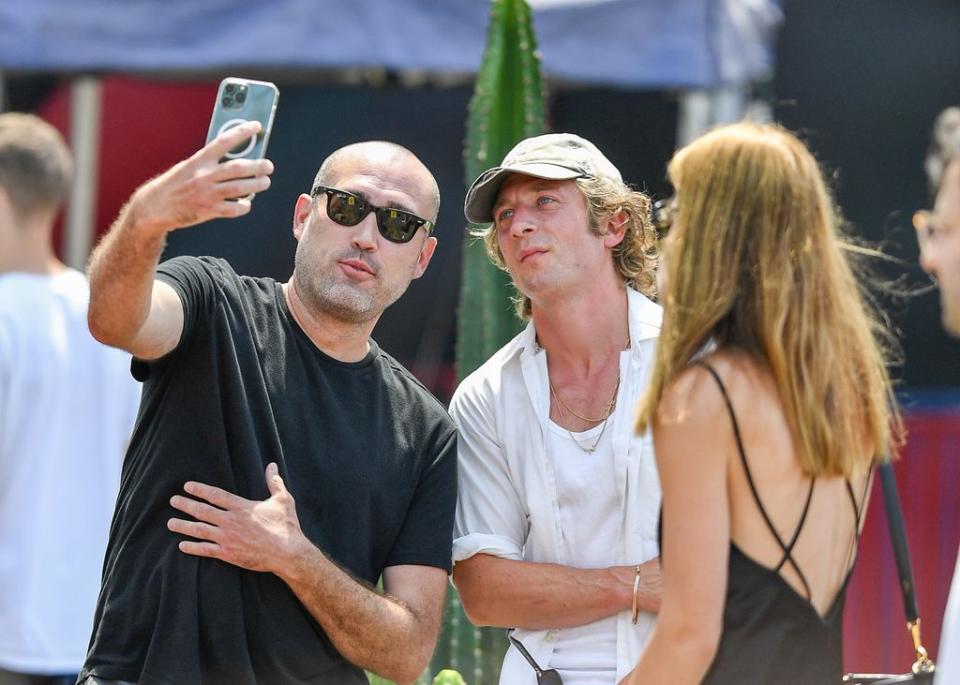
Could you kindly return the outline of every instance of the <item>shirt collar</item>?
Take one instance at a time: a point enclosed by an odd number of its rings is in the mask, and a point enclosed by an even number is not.
[[[632,349],[637,349],[641,341],[658,337],[660,333],[662,318],[662,308],[634,289],[627,287],[628,305],[628,325]],[[517,338],[517,350],[524,359],[535,356],[541,349],[536,340],[536,330],[532,318]]]

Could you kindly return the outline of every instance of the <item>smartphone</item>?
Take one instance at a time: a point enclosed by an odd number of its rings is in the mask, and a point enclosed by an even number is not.
[[[220,83],[207,137],[207,144],[220,133],[248,121],[260,121],[262,128],[260,133],[227,152],[220,161],[237,158],[258,159],[265,156],[279,96],[279,92],[274,83],[232,77],[227,77]]]

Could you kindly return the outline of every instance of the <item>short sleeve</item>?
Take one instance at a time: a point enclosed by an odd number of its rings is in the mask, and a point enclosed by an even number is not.
[[[518,560],[522,558],[522,552],[528,532],[528,518],[526,509],[511,479],[505,455],[495,428],[493,410],[480,394],[472,391],[463,393],[458,390],[451,404],[451,415],[458,428],[459,496],[454,528],[453,557],[455,563],[480,553]]]
[[[402,528],[384,566],[413,565],[441,567],[449,573],[452,567],[451,556],[451,539],[457,496],[457,434],[452,425],[444,437],[438,440],[434,453],[435,457],[424,470],[415,491]]]
[[[221,293],[226,271],[231,268],[224,260],[207,257],[194,257],[182,256],[173,258],[159,265],[156,272],[156,279],[170,285],[178,295],[184,310],[184,324],[180,339],[175,349],[161,359],[148,362],[143,360],[133,359],[131,369],[133,376],[140,381],[145,381],[149,376],[152,365],[177,357],[177,352],[193,337],[197,328],[210,319],[208,315]]]

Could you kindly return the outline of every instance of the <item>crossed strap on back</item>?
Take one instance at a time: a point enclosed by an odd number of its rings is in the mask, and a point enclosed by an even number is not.
[[[808,602],[812,599],[812,594],[808,581],[791,553],[801,533],[809,510],[816,478],[812,478],[800,519],[789,542],[785,544],[762,504],[748,464],[735,412],[725,386],[716,370],[707,362],[701,361],[696,363],[704,367],[713,377],[719,387],[730,416],[740,459],[754,500],[768,528],[783,551],[783,556],[773,570],[778,575],[786,563],[790,564],[796,572],[805,590]],[[861,509],[858,505],[849,479],[845,479],[846,488],[853,506],[856,522],[855,534],[848,555],[847,564],[859,536],[861,516]]]

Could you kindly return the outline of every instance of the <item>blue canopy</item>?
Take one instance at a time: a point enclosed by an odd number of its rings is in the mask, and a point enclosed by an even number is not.
[[[378,67],[435,72],[475,72],[482,54],[490,5],[482,0],[84,0],[13,0],[0,3],[0,66],[1,70],[191,72],[229,69],[236,67],[298,70]],[[748,81],[768,74],[771,68],[773,35],[782,15],[776,0],[531,0],[545,75],[574,82],[639,88],[704,87]]]

